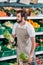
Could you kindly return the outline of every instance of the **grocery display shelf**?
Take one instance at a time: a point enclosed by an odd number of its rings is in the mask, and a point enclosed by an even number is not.
[[[43,32],[37,32],[34,34],[39,35],[43,35]]]
[[[18,18],[14,16],[15,17],[0,17],[0,20],[16,20]]]
[[[4,38],[4,36],[2,35],[0,35],[0,38]]]
[[[0,61],[3,61],[13,59],[17,58],[17,55],[13,55],[13,56],[4,57],[0,58]],[[36,54],[34,55],[38,55],[43,54],[43,51],[39,51],[34,53]]]
[[[13,17],[0,17],[0,20],[16,20],[18,18],[15,16]],[[28,16],[27,19],[43,19],[43,15],[42,17],[38,16],[37,17],[35,16],[36,17],[32,16],[34,17]]]
[[[30,8],[28,7],[39,7],[39,5],[42,9],[43,8],[43,4],[42,3],[32,4],[27,4],[29,5],[20,3],[16,3],[12,2],[14,3],[6,2],[0,2],[0,7],[4,7],[2,6],[8,7],[12,7],[10,6],[18,8],[17,7],[19,8],[22,7]]]
[[[29,19],[43,19],[43,16],[39,17],[41,16],[30,16],[26,18]]]
[[[13,56],[4,57],[0,58],[0,61],[3,61],[13,59],[17,58],[17,55],[13,55]]]
[[[36,54],[35,55],[43,54],[43,51],[38,51],[34,53]]]

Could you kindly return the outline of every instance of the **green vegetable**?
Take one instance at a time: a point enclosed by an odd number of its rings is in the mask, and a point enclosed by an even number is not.
[[[24,61],[28,61],[28,57],[26,56],[24,52],[21,52],[20,56],[18,57]]]
[[[7,31],[4,32],[4,37],[12,42],[14,41],[14,40],[11,34]]]

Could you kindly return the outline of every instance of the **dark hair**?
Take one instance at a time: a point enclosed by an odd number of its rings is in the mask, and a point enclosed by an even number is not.
[[[20,13],[21,13],[21,17],[24,17],[25,20],[27,20],[27,15],[26,11],[20,10],[19,11],[18,9],[17,14]]]

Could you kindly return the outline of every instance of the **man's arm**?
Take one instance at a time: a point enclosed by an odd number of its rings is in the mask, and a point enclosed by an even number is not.
[[[15,40],[16,35],[11,34],[13,35],[12,36]]]
[[[31,63],[33,59],[35,48],[35,38],[33,37],[29,38],[31,39],[32,45],[29,57],[29,62]]]
[[[35,37],[31,37],[30,40],[31,38],[32,45],[30,53],[31,56],[33,57],[35,49]]]
[[[28,24],[27,29],[29,35],[32,43],[32,45],[29,57],[29,62],[32,62],[33,57],[35,49],[35,31],[32,25],[30,24]]]
[[[16,23],[15,23],[12,30],[12,36],[15,40],[16,35],[16,31],[15,31],[18,24]]]

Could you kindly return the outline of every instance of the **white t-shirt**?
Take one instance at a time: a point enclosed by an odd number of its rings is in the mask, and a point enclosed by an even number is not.
[[[13,27],[12,34],[15,35],[17,33],[15,31],[17,26],[21,27],[19,28],[23,28],[23,29],[27,27],[27,32],[28,32],[30,37],[35,37],[35,31],[33,27],[30,23],[26,22],[26,24],[22,26],[18,23],[16,22]]]

